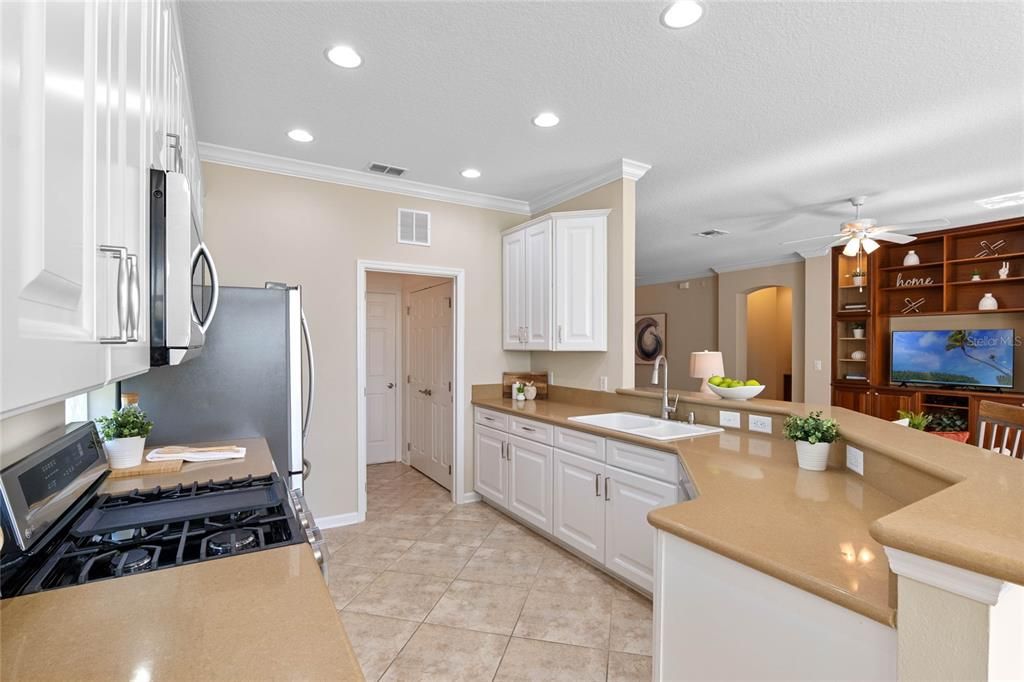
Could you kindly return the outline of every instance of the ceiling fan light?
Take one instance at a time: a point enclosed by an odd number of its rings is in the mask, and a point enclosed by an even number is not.
[[[870,254],[879,248],[880,244],[873,239],[869,238],[862,239],[862,246],[866,254]]]
[[[860,247],[860,239],[854,236],[847,244],[843,251],[843,255],[849,257],[853,257],[857,255],[859,251]]]

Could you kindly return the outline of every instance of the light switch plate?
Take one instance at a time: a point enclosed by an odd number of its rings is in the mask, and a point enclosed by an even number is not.
[[[740,428],[741,424],[741,413],[721,410],[720,413],[720,426],[725,427]]]
[[[748,429],[753,432],[772,434],[772,421],[771,417],[762,415],[752,415],[754,414],[748,416]]]
[[[607,376],[599,376],[599,390],[604,391],[608,391],[608,380]]]
[[[847,445],[846,450],[846,467],[862,476],[864,475],[864,452],[850,445]]]

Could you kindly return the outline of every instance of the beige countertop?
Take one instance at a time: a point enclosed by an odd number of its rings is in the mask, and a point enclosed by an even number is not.
[[[361,670],[310,547],[305,543],[3,600],[0,609],[0,680],[310,680],[314,679],[363,680]],[[179,472],[105,482],[102,491],[110,492],[270,473],[274,468],[268,447],[261,438],[230,441],[247,448],[245,459],[210,463],[185,463]]]
[[[843,409],[772,401],[726,402],[700,394],[681,393],[681,405],[698,410],[727,406],[772,415],[803,414],[819,408],[838,419],[844,440],[891,458],[883,475],[861,477],[840,466],[824,472],[805,472],[796,467],[795,446],[784,439],[732,430],[695,439],[660,443],[570,421],[568,417],[627,409],[654,413],[658,405],[650,393],[626,391],[620,396],[594,395],[600,407],[584,404],[586,392],[566,392],[573,402],[475,399],[477,405],[679,454],[699,493],[697,499],[650,512],[649,521],[656,526],[884,623],[894,623],[890,573],[881,543],[1023,585],[1024,579],[1024,463]],[[912,494],[894,492],[905,482]],[[916,473],[933,483],[915,480]]]

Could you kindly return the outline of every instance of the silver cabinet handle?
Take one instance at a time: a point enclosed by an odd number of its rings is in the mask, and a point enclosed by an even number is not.
[[[609,477],[605,477],[604,492],[604,497],[605,501],[610,501],[609,488]]]
[[[167,138],[170,140],[168,146],[175,151],[175,170],[178,172],[183,172],[182,151],[182,147],[180,141],[180,135],[172,133],[167,133]]]
[[[140,278],[138,270],[138,254],[129,254],[127,258],[128,268],[128,315],[127,340],[131,342],[139,342],[141,307],[141,297]]]
[[[495,421],[495,419],[489,416],[483,416],[483,420],[484,419],[488,421]]]
[[[558,325],[558,338],[559,342],[564,342],[564,334],[563,327],[562,325]]]
[[[600,488],[601,476],[600,472],[595,475],[595,496],[600,497],[601,495]]]
[[[98,250],[102,253],[114,254],[118,261],[117,288],[117,303],[116,307],[118,318],[118,336],[100,337],[98,342],[106,344],[122,344],[128,342],[128,272],[129,266],[127,262],[128,255],[126,247],[99,245]]]
[[[521,430],[529,432],[534,432],[535,430],[536,429],[526,426],[520,426]]]

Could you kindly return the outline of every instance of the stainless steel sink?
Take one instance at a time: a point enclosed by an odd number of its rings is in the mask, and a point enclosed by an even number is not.
[[[723,428],[670,420],[665,420],[645,415],[625,412],[612,413],[572,417],[568,419],[576,422],[660,441],[664,441],[696,437],[721,432]]]

